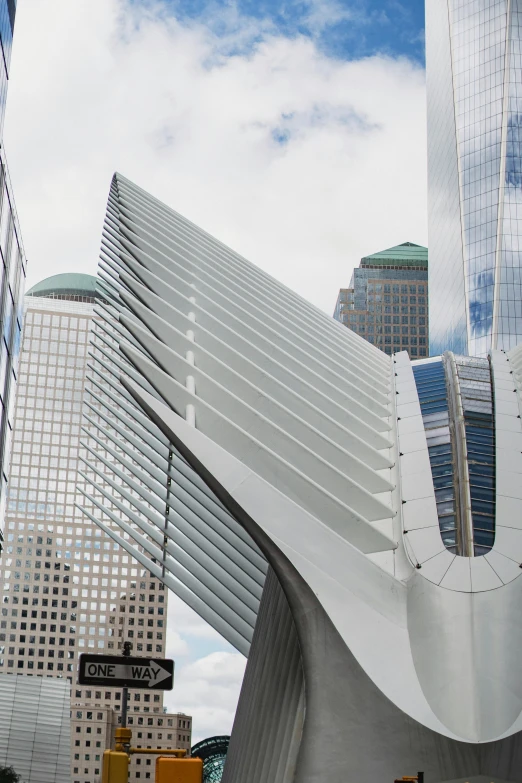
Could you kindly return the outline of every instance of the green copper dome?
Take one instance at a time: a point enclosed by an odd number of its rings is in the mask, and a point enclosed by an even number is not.
[[[62,273],[47,278],[38,283],[29,290],[26,295],[31,296],[49,298],[70,299],[84,301],[94,300],[96,296],[97,277],[91,275],[79,273]]]
[[[406,242],[402,244],[365,257],[361,259],[361,266],[395,265],[408,266],[420,266],[428,268],[428,248],[410,242]]]

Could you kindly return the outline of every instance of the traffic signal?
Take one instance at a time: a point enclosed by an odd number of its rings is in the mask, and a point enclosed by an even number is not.
[[[106,750],[103,755],[103,762],[102,783],[128,783],[129,755],[124,752]]]
[[[179,758],[163,757],[159,756],[156,761],[156,774],[155,783],[202,783],[203,771],[203,761],[199,758]]]

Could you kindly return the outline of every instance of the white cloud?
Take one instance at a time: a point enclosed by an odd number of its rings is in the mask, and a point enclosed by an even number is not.
[[[215,643],[226,644],[220,635],[204,621],[189,607],[180,599],[172,593],[169,593],[168,604],[168,623],[169,629],[175,629],[184,636],[189,636],[197,639],[211,641]],[[186,651],[176,652],[174,639],[173,638],[172,654],[185,654]],[[167,648],[169,648],[169,640],[167,640]]]
[[[260,43],[251,53],[225,58],[220,54],[222,41],[207,27],[194,21],[187,27],[161,12],[160,4],[130,5],[124,0],[27,0],[19,3],[6,126],[6,145],[30,267],[30,284],[54,272],[76,269],[95,272],[105,203],[111,175],[117,169],[331,313],[339,287],[348,283],[351,269],[361,256],[402,241],[425,241],[425,175],[424,74],[412,63],[377,57],[351,62],[326,58],[310,40],[270,35],[266,22],[259,22]],[[249,18],[248,35],[238,38],[240,49],[256,35]],[[288,131],[284,145],[274,139],[282,128]]]
[[[245,666],[246,660],[240,653],[227,652],[215,652],[182,667],[176,669],[174,690],[166,696],[165,702],[169,709],[192,715],[194,729],[193,744],[204,738],[218,734],[230,734]]]
[[[353,265],[364,255],[407,240],[425,242],[425,136],[423,72],[411,63],[378,57],[348,62],[325,57],[309,39],[278,36],[268,21],[242,20],[232,3],[220,37],[217,22],[181,24],[158,2],[139,3],[122,0],[26,0],[18,5],[5,134],[5,140],[29,264],[29,284],[61,271],[85,271],[95,273],[104,212],[111,176],[116,169],[331,313],[339,287],[348,284]],[[171,596],[167,652],[177,660],[175,689],[166,701],[170,708],[193,714],[196,738],[230,731],[245,661],[187,608]],[[315,14],[339,5],[330,0],[310,5]]]
[[[173,623],[168,623],[166,638],[166,657],[175,659],[179,656],[185,656],[189,654],[189,647],[187,641],[176,628],[175,630]]]
[[[313,34],[317,34],[321,33],[331,26],[343,21],[356,20],[361,21],[365,18],[365,14],[348,7],[346,3],[342,3],[337,0],[306,0],[303,4],[307,10],[305,13],[304,22]]]
[[[191,609],[170,592],[168,599],[166,646],[166,657],[175,659],[174,690],[165,694],[164,704],[171,711],[193,715],[193,744],[209,735],[230,734],[246,661],[244,656],[234,651],[232,647]]]

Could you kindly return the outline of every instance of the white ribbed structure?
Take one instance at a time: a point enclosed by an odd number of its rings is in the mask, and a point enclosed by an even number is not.
[[[119,376],[133,380],[218,440],[268,481],[274,472],[287,497],[304,506],[338,534],[367,553],[392,549],[393,434],[392,429],[390,360],[119,175],[112,185],[104,232],[100,271],[107,302],[99,306],[91,371],[92,391],[87,413],[89,469],[85,475],[97,489],[86,511],[104,526],[104,530],[146,565],[151,565],[146,555],[137,553],[130,540],[155,559],[154,572],[235,646],[246,654],[251,639],[267,565],[254,543],[156,427],[151,426],[119,382]]]
[[[85,444],[89,461],[81,473],[94,490],[87,496],[84,511],[118,543],[160,579],[244,654],[248,653],[267,566],[263,557],[248,536],[154,425],[142,415],[118,381],[120,369],[132,375],[132,369],[115,356],[112,334],[107,335],[103,326],[97,325],[93,345],[89,397],[86,404],[85,430],[89,437]],[[114,326],[113,318],[109,315],[108,324]]]
[[[70,783],[71,778],[70,763],[70,683],[64,679],[48,678],[0,674],[0,766],[12,766],[23,783]]]
[[[234,729],[224,780],[241,783],[247,773],[254,783],[322,783],[327,763],[330,783],[392,779],[425,766],[430,781],[471,780],[476,771],[508,782],[522,765],[522,695],[510,687],[522,674],[522,626],[518,619],[522,585],[522,527],[510,512],[520,500],[522,433],[510,367],[519,359],[495,353],[491,358],[490,402],[489,457],[481,480],[497,513],[488,515],[496,537],[484,556],[460,556],[442,540],[438,514],[440,463],[428,446],[417,384],[406,352],[388,357],[121,176],[114,176],[107,210],[100,267],[101,293],[91,366],[91,388],[86,421],[85,513],[245,654],[249,653],[268,567],[272,567]],[[442,476],[450,484],[458,478],[449,456]],[[446,445],[457,414],[445,408]],[[432,401],[430,384],[423,386],[423,407]]]

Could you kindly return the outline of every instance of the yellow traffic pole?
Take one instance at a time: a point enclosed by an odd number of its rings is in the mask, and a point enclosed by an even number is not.
[[[124,752],[128,753],[129,752],[131,737],[132,739],[132,732],[130,728],[124,727],[120,727],[115,729],[115,751]]]
[[[105,751],[103,755],[103,766],[102,783],[128,783],[128,774],[130,757],[129,750],[132,736],[132,732],[127,726],[127,714],[128,688],[123,687],[123,697],[121,721],[121,726],[115,729],[115,751]],[[123,655],[128,658],[130,655],[131,646],[129,642],[123,643]]]

